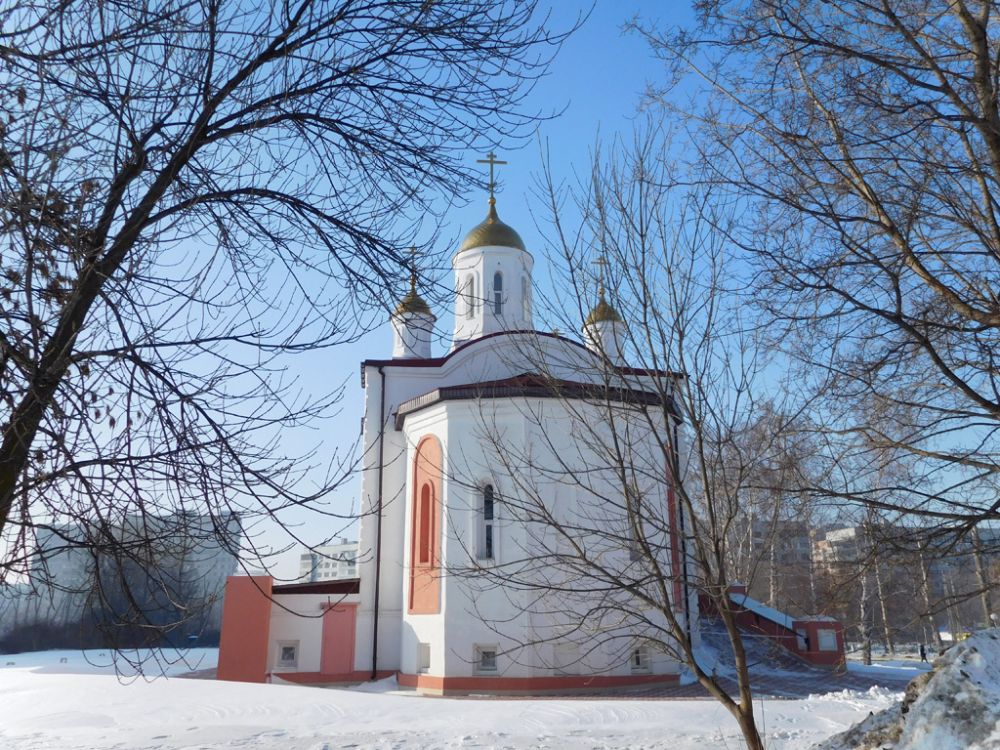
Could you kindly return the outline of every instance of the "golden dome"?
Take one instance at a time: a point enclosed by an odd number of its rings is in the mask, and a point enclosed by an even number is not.
[[[475,227],[465,236],[459,248],[459,252],[481,247],[491,246],[510,247],[526,251],[525,245],[519,235],[513,228],[499,220],[495,206],[495,199],[491,197],[489,201],[489,212],[486,220]]]
[[[606,301],[602,290],[597,304],[590,312],[585,321],[585,325],[589,325],[601,322],[623,322],[623,320],[615,308]]]
[[[410,290],[399,303],[395,311],[395,315],[412,314],[421,314],[433,316],[430,308],[426,301],[416,292],[416,275],[415,270],[411,272],[410,283]]]
[[[395,311],[396,316],[407,313],[417,313],[431,315],[431,310],[426,301],[422,298],[412,289],[399,303]]]

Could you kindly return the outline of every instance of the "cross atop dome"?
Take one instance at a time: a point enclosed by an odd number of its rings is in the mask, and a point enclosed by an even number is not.
[[[488,186],[489,196],[489,202],[491,206],[495,204],[495,186],[496,186],[494,170],[495,165],[506,165],[509,163],[505,160],[498,160],[494,152],[490,151],[487,155],[486,159],[479,159],[475,163],[488,164],[490,173]]]
[[[598,301],[585,320],[585,325],[589,326],[596,323],[605,322],[617,323],[622,322],[622,318],[615,308],[606,300],[605,277],[605,269],[609,265],[603,253],[592,263],[598,267]]]
[[[514,229],[500,220],[496,210],[495,190],[496,186],[495,173],[495,166],[508,164],[507,160],[498,160],[494,152],[490,151],[484,159],[477,159],[476,163],[489,165],[488,200],[489,208],[487,218],[469,232],[463,240],[459,248],[459,252],[486,246],[511,247],[522,251],[526,251],[523,241]]]
[[[395,313],[397,316],[409,313],[416,313],[426,315],[432,315],[430,307],[426,302],[418,293],[416,288],[417,280],[417,268],[416,259],[418,252],[416,246],[412,246],[408,252],[410,259],[410,290],[400,302],[396,309]]]

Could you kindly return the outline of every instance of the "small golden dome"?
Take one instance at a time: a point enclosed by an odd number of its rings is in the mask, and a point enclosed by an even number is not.
[[[421,314],[433,316],[430,308],[426,301],[417,293],[416,288],[417,277],[415,269],[411,271],[409,291],[399,303],[395,311],[396,316],[407,314]]]
[[[589,325],[601,322],[623,322],[622,318],[615,308],[606,301],[602,291],[597,304],[590,312],[585,321],[585,325]]]
[[[495,206],[495,199],[491,197],[489,201],[489,211],[486,220],[475,227],[465,236],[459,248],[459,252],[481,247],[491,246],[510,247],[526,251],[525,245],[519,235],[513,228],[499,220]]]
[[[395,313],[397,315],[408,313],[417,313],[431,315],[431,310],[426,301],[415,292],[415,290],[411,290],[400,302],[397,307]]]

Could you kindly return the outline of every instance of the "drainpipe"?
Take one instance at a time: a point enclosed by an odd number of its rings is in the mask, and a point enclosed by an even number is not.
[[[681,574],[682,578],[685,625],[689,643],[693,643],[692,628],[689,603],[690,597],[688,574],[688,565],[686,545],[686,536],[683,505],[679,496],[677,507],[681,546]],[[678,444],[679,430],[675,423],[674,430],[673,452],[674,456],[674,466],[679,468],[679,457]],[[675,472],[673,479],[675,485],[679,482]]]
[[[380,377],[380,395],[378,449],[378,465],[376,497],[377,518],[376,523],[375,572],[373,614],[372,656],[371,679],[377,679],[377,663],[379,619],[380,577],[382,536],[384,440],[385,414],[385,399],[386,381],[384,367],[380,365],[378,369]]]

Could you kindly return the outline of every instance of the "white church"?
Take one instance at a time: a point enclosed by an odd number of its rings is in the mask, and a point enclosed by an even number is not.
[[[437,316],[416,291],[415,277],[392,317],[393,356],[362,362],[365,409],[363,432],[362,510],[356,579],[278,585],[267,576],[230,577],[226,590],[218,673],[219,679],[330,684],[396,676],[400,684],[427,693],[543,693],[674,682],[680,673],[657,597],[666,597],[680,627],[697,637],[697,596],[687,585],[687,560],[667,451],[677,449],[681,421],[671,398],[678,374],[629,368],[626,358],[626,323],[606,300],[603,282],[582,327],[582,341],[534,329],[532,318],[533,258],[517,232],[499,219],[492,190],[492,153],[488,217],[466,235],[452,258],[455,287],[454,329],[448,352],[435,356],[432,347]]]

